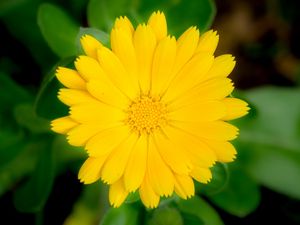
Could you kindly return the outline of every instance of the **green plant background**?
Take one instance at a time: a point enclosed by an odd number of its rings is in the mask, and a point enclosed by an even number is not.
[[[280,213],[287,219],[287,225],[300,223],[299,213],[291,205],[299,205],[300,195],[300,97],[299,80],[300,70],[299,49],[291,48],[290,38],[300,33],[292,26],[298,18],[293,1],[284,4],[283,1],[263,1],[265,11],[258,11],[258,19],[263,14],[267,14],[275,24],[260,28],[266,35],[253,33],[256,20],[247,18],[247,1],[238,1],[188,0],[65,0],[0,0],[0,31],[1,37],[0,76],[0,214],[14,215],[12,223],[0,222],[2,224],[18,224],[19,218],[26,224],[105,225],[201,225],[250,224],[249,215],[255,215],[261,208],[261,201],[267,193],[273,193],[270,197],[275,206],[283,201],[286,205]],[[69,146],[63,136],[53,134],[49,128],[49,121],[65,114],[67,109],[58,101],[56,95],[59,85],[54,76],[54,70],[58,65],[71,66],[74,58],[82,52],[78,39],[84,34],[91,34],[108,46],[108,34],[116,17],[122,15],[127,15],[135,24],[145,21],[151,12],[158,9],[164,11],[167,17],[170,34],[177,36],[191,25],[197,25],[201,32],[209,29],[213,23],[213,29],[220,29],[220,42],[219,53],[237,53],[237,67],[232,76],[238,88],[234,95],[246,100],[251,104],[251,112],[246,118],[233,121],[240,129],[240,136],[234,143],[238,151],[238,157],[236,161],[227,165],[217,164],[213,169],[213,181],[207,185],[196,184],[196,197],[185,201],[175,197],[162,200],[160,206],[154,210],[144,209],[136,192],[130,195],[123,206],[117,209],[110,208],[107,199],[107,188],[99,182],[82,187],[76,179],[76,174],[86,156],[82,149]],[[259,3],[253,3],[251,7],[259,7]],[[259,223],[260,221],[252,218],[252,222]],[[72,193],[64,198],[64,193]],[[54,201],[60,197],[62,201]]]

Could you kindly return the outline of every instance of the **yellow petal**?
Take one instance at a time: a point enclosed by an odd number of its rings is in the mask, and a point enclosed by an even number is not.
[[[210,170],[211,169],[206,168],[202,168],[197,166],[195,166],[191,172],[191,176],[196,180],[201,183],[204,183],[205,184],[209,182],[212,178],[212,174]]]
[[[226,111],[225,116],[221,119],[226,120],[231,120],[239,118],[247,114],[250,108],[249,108],[247,103],[245,101],[235,98],[226,98],[222,101],[224,102]]]
[[[187,156],[186,154],[186,150],[181,148],[173,142],[173,140],[166,135],[168,134],[162,135],[164,134],[157,133],[154,138],[155,143],[157,148],[158,149],[160,154],[163,159],[173,171],[179,174],[188,174],[190,171],[191,165],[192,167],[190,160]]]
[[[149,179],[147,173],[146,173],[143,181],[139,190],[139,194],[142,201],[145,206],[149,208],[155,208],[158,206],[160,198],[154,191],[149,181]]]
[[[114,28],[120,29],[124,30],[129,37],[132,37],[132,35],[134,31],[134,29],[129,19],[125,16],[121,17],[120,17],[116,19],[114,26]]]
[[[103,70],[100,66],[96,59],[86,56],[79,56],[74,63],[77,70],[82,77],[87,81],[91,80],[92,79],[102,79],[107,75],[105,75]]]
[[[200,53],[196,55],[187,63],[185,65],[173,80],[170,84],[164,96],[163,97],[165,101],[171,101],[197,85],[203,78],[207,73],[211,67],[213,62],[213,56],[206,53]]]
[[[97,80],[90,80],[87,84],[87,90],[88,90],[90,94],[99,100],[108,105],[111,105],[121,109],[125,109],[129,104],[128,102],[129,100],[119,89],[110,82],[103,81]]]
[[[183,130],[181,130],[175,127],[173,127],[167,126],[169,127],[164,127],[163,131],[170,140],[175,144],[178,148],[183,149],[185,150],[185,154],[188,156],[192,163],[193,164],[202,167],[208,167],[212,166],[215,162],[217,158],[215,152],[211,149],[202,141],[196,137],[190,134]]]
[[[214,53],[217,47],[219,40],[219,36],[216,31],[211,30],[204,33],[204,34],[200,36],[199,42],[197,47],[196,52],[206,52],[211,54],[215,54]]]
[[[195,52],[198,43],[199,37],[199,30],[195,27],[191,27],[185,31],[179,38],[177,42],[177,50],[175,66],[173,69],[174,76],[178,71],[180,71],[183,66],[191,59]]]
[[[139,25],[136,30],[134,34],[133,41],[136,52],[137,61],[138,63],[138,67],[139,81],[140,87],[144,93],[148,93],[148,92],[150,88],[150,82],[151,70],[153,59],[153,57],[156,45],[156,38],[154,32],[150,26],[148,25]]]
[[[229,142],[226,142],[214,141],[207,140],[205,141],[210,148],[213,149],[216,154],[217,158],[219,162],[232,162],[236,157],[237,152],[236,151],[235,147]]]
[[[106,155],[105,157],[93,158],[89,157],[84,163],[80,169],[78,177],[80,181],[84,183],[84,184],[88,184],[92,183],[96,181],[100,178],[100,171],[103,164],[106,158]]]
[[[60,100],[60,101],[69,106],[85,103],[97,103],[97,100],[91,96],[88,92],[76,89],[71,89],[61,88],[58,93],[58,97]]]
[[[149,140],[149,145],[147,167],[148,171],[149,181],[151,184],[155,193],[156,193],[161,196],[171,196],[173,192],[174,188],[174,178],[173,174],[170,169],[165,163],[161,157],[155,145],[152,140]]]
[[[112,50],[119,59],[125,68],[132,80],[138,85],[137,60],[132,40],[132,37],[129,37],[125,30],[116,28],[112,30],[111,35],[111,46]]]
[[[96,39],[93,37],[89,35],[85,35],[81,37],[80,41],[83,49],[87,56],[91,57],[95,59],[97,59],[97,49],[101,48],[102,44]]]
[[[120,91],[130,98],[135,98],[139,91],[138,83],[129,75],[122,64],[119,59],[112,51],[105,47],[102,47],[98,52],[98,59],[100,64],[105,72],[109,77],[112,82],[120,89]]]
[[[158,41],[159,41],[167,36],[167,24],[165,16],[163,12],[157,11],[157,12],[152,13],[148,21],[148,26],[149,24],[152,28],[155,34]]]
[[[193,196],[194,196],[195,192],[194,183],[191,177],[187,175],[180,175],[176,174],[174,175],[175,179],[175,191],[177,195],[184,199],[187,199]]]
[[[207,79],[210,79],[216,77],[227,77],[232,71],[235,65],[235,60],[233,56],[229,54],[224,54],[226,55],[222,55],[215,58],[210,70],[208,71],[207,75]]]
[[[106,183],[110,184],[114,183],[121,178],[124,173],[124,171],[128,162],[129,157],[135,144],[137,140],[137,136],[135,135],[130,135],[126,140],[120,143],[113,151],[109,156],[105,163],[101,172],[101,179]]]
[[[189,132],[198,137],[207,139],[212,140],[216,140],[223,141],[232,140],[236,138],[238,134],[238,129],[234,126],[226,122],[220,121],[212,121],[210,122],[196,122],[192,123],[184,122],[175,122],[177,127]]]
[[[68,116],[64,117],[62,117],[51,121],[51,130],[52,130],[57,133],[64,134],[65,134],[71,129],[78,125],[78,123],[73,120]]]
[[[140,186],[144,178],[145,173],[147,164],[147,159],[148,143],[147,136],[143,135],[141,135],[137,141],[131,152],[130,156],[124,175],[124,181],[125,189],[129,191],[130,192],[136,191]]]
[[[82,78],[77,71],[70,69],[62,67],[58,67],[56,74],[57,79],[66,87],[70,88],[75,89],[85,90],[85,82]]]
[[[170,107],[175,108],[184,107],[182,106],[188,105],[196,101],[215,100],[220,100],[224,98],[230,94],[233,90],[234,88],[232,83],[230,79],[221,77],[211,79],[202,83],[201,83],[188,91],[184,94],[177,98],[172,102],[169,103]]]
[[[112,125],[108,123],[101,123],[101,125],[98,121],[97,123],[93,122],[94,123],[90,122],[92,123],[87,123],[81,124],[70,130],[67,134],[67,139],[70,145],[77,146],[82,146],[86,144],[86,142],[96,134],[100,132],[105,129],[110,128]]]
[[[166,84],[170,79],[170,74],[172,70],[175,61],[176,51],[176,41],[174,37],[165,37],[164,39],[160,41],[155,51],[153,60],[151,81],[152,87],[151,85],[151,90],[152,94],[157,95],[161,93]]]
[[[90,104],[86,104],[74,105],[70,107],[70,117],[76,121],[83,123],[89,122],[98,123],[114,124],[122,122],[125,118],[125,113],[121,110],[111,106],[104,104],[99,101],[96,103]]]
[[[110,184],[109,193],[109,201],[112,206],[116,208],[117,207],[118,207],[123,203],[126,198],[128,194],[128,191],[126,191],[124,186],[123,181],[121,178],[120,180],[111,185]]]
[[[88,141],[85,148],[90,156],[94,157],[98,157],[112,152],[112,150],[116,149],[120,144],[121,143],[127,139],[130,134],[128,128],[124,126],[117,126],[119,127],[110,128],[102,131],[97,134]]]
[[[212,121],[217,120],[221,118],[225,115],[225,109],[224,104],[220,101],[214,101],[210,100],[212,101],[199,102],[195,102],[177,109],[175,109],[169,113],[168,117],[169,116],[171,120],[180,121],[198,122],[199,121]]]

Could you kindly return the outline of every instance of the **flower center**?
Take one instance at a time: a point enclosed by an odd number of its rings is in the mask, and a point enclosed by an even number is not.
[[[157,99],[147,96],[141,96],[137,101],[133,101],[130,105],[128,109],[128,116],[126,122],[132,129],[134,131],[138,132],[139,134],[144,133],[148,133],[148,134],[161,127],[167,123],[166,114],[167,114],[166,110],[166,106]]]

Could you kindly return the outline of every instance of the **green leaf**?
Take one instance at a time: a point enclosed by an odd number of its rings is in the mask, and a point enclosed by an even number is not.
[[[54,5],[48,3],[44,3],[39,7],[38,14],[38,24],[43,35],[49,46],[53,51],[55,53],[61,58],[63,58],[75,55],[77,53],[76,44],[76,39],[79,29],[79,27],[65,11]]]
[[[127,203],[131,203],[136,202],[140,200],[139,192],[137,191],[133,192],[129,193],[129,194],[125,201]]]
[[[261,184],[273,190],[289,196],[295,198],[300,199],[300,181],[299,177],[300,171],[300,154],[295,152],[290,151],[287,149],[280,148],[273,146],[251,143],[244,143],[238,145],[241,150],[244,151],[241,156],[245,167],[251,176]]]
[[[180,211],[184,213],[191,214],[195,216],[196,216],[202,220],[204,225],[223,225],[223,223],[220,217],[213,207],[212,207],[206,202],[198,196],[195,196],[190,199],[186,200],[180,199],[176,202]]]
[[[34,167],[37,157],[37,150],[39,150],[40,145],[37,143],[27,139],[27,143],[25,143],[21,146],[17,146],[16,148],[18,152],[11,160],[7,161],[3,164],[1,162],[0,173],[0,196],[3,194],[12,187],[16,185],[16,183],[20,181],[20,180],[34,169]],[[9,149],[5,149],[9,151],[11,150]]]
[[[228,182],[229,177],[229,173],[227,165],[222,163],[217,163],[211,168],[212,176],[212,180],[207,184],[203,184],[196,182],[196,191],[202,194],[202,193],[206,195],[213,195],[223,190],[226,186]]]
[[[239,139],[241,141],[265,144],[272,146],[276,146],[280,148],[288,149],[291,151],[295,151],[300,153],[300,107],[300,89],[298,88],[293,89],[289,88],[267,87],[262,88],[258,88],[247,92],[243,92],[243,94],[250,103],[256,107],[256,115],[252,118],[245,121],[241,120],[242,124],[239,125],[241,131]]]
[[[153,211],[151,216],[147,224],[150,225],[182,225],[184,224],[183,219],[179,211],[175,208],[167,206],[163,206],[158,208]]]
[[[95,224],[99,220],[99,216],[102,214],[103,210],[103,202],[101,198],[100,200],[102,189],[98,182],[90,185],[86,185],[83,187],[83,191],[79,199],[75,204],[71,213],[67,218],[65,221],[64,225],[90,225]]]
[[[22,150],[23,150],[23,146],[25,145],[24,134],[21,129],[16,130],[8,129],[3,129],[3,127],[0,131],[0,169],[4,167],[9,163],[16,157],[17,157]]]
[[[40,0],[22,0],[23,2],[16,7],[10,7],[10,8],[1,19],[4,23],[10,34],[23,44],[27,49],[29,49],[31,54],[37,62],[41,65],[43,69],[47,69],[56,61],[56,57],[49,48],[46,43],[41,33],[37,23],[37,11],[40,4]],[[5,0],[8,2],[16,1],[18,0]],[[26,57],[30,59],[30,56]]]
[[[77,36],[77,42],[76,40],[77,46],[77,47],[79,54],[83,54],[84,51],[83,50],[80,41],[81,37],[86,34],[90,35],[96,39],[104,45],[109,46],[109,40],[110,42],[109,36],[108,34],[102,31],[95,28],[86,28],[80,27],[80,29]]]
[[[30,0],[1,0],[0,3],[0,16],[2,16],[8,13],[15,8],[22,6],[24,3],[25,2]]]
[[[182,212],[181,214],[183,219],[184,225],[204,225],[203,219],[202,221],[198,216],[192,215],[194,214],[184,213]]]
[[[110,208],[104,217],[100,224],[101,225],[135,225],[139,224],[139,213],[140,209],[135,205],[130,204],[124,204],[118,208]]]
[[[61,86],[55,77],[55,70],[56,70],[58,66],[65,66],[70,65],[70,63],[74,61],[74,57],[70,57],[62,60],[54,66],[52,70],[46,75],[43,81],[39,91],[36,97],[34,108],[37,115],[43,118],[50,119],[50,120],[63,116],[67,115],[69,109],[58,100],[57,95],[58,91]]]
[[[36,167],[30,178],[24,185],[17,189],[14,195],[14,202],[15,206],[19,211],[24,212],[37,212],[41,210],[44,206],[51,191],[54,179],[54,170],[53,149],[51,143],[52,139],[48,136],[41,137],[40,156],[36,165]]]
[[[242,93],[255,108],[253,115],[248,119],[239,121],[238,126],[240,127],[241,133],[236,145],[239,152],[239,159],[249,173],[259,182],[265,186],[274,190],[292,197],[300,199],[300,182],[299,178],[300,168],[300,103],[300,88],[295,88],[264,87]]]
[[[49,132],[50,130],[49,121],[39,117],[35,114],[32,104],[26,103],[25,103],[17,105],[14,109],[14,115],[18,124],[26,128],[32,132],[35,133],[40,133]]]
[[[13,105],[24,102],[28,102],[32,100],[32,98],[30,94],[22,87],[14,82],[9,76],[1,72],[0,73],[0,90],[1,90],[0,94],[0,98],[1,104],[5,105],[7,107],[0,107],[0,112],[6,111],[6,110],[10,109]]]
[[[210,27],[212,23],[216,13],[216,8],[213,0],[199,0],[195,1],[185,0],[180,0],[176,1],[170,0],[158,1],[160,0],[150,1],[142,0],[138,9],[138,11],[142,14],[144,19],[148,18],[150,14],[154,11],[158,10],[162,10],[166,15],[169,29],[170,33],[176,34],[180,34],[189,27],[195,25],[198,27],[201,32],[205,31]]]
[[[243,217],[247,215],[255,210],[259,204],[260,200],[260,192],[257,184],[244,172],[240,169],[231,170],[230,178],[227,187],[223,191],[215,195],[208,196],[212,202],[224,210],[236,216]]]
[[[134,0],[90,0],[88,6],[87,11],[88,21],[90,26],[108,31],[112,28],[113,23],[116,18],[117,17],[128,13],[135,6],[133,6],[136,1]]]

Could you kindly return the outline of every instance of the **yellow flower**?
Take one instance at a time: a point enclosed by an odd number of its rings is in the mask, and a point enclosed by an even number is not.
[[[82,36],[81,43],[87,56],[79,56],[75,62],[75,70],[59,67],[56,75],[58,79],[66,88],[60,89],[58,97],[62,102],[70,107],[69,115],[52,121],[52,131],[66,135],[69,143],[75,146],[84,146],[89,156],[80,170],[79,179],[86,184],[101,180],[110,186],[109,193],[110,203],[115,207],[119,207],[130,193],[138,190],[141,199],[146,207],[157,207],[161,196],[171,196],[174,192],[184,200],[195,194],[193,179],[206,184],[212,177],[210,169],[216,162],[229,162],[234,160],[236,151],[229,141],[237,137],[238,129],[226,122],[247,114],[248,108],[245,102],[236,98],[228,97],[234,88],[231,80],[227,77],[235,66],[234,58],[230,55],[213,56],[219,39],[216,32],[210,31],[200,35],[196,27],[190,27],[177,39],[167,34],[167,26],[164,14],[160,12],[154,12],[146,24],[141,24],[135,29],[125,16],[117,19],[111,32],[111,50],[89,35]]]

